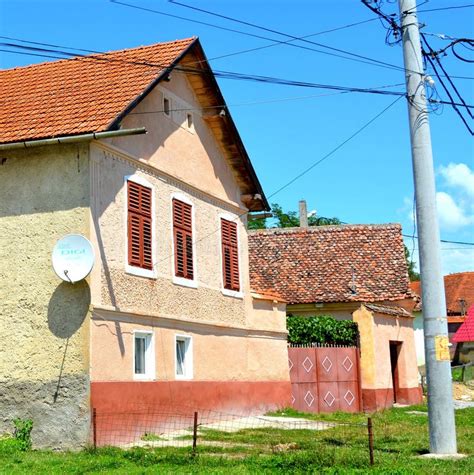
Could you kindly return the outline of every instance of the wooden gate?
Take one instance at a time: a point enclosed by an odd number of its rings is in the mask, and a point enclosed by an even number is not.
[[[352,412],[358,412],[362,410],[359,358],[358,347],[336,347],[326,346],[316,347],[312,346],[304,347],[288,347],[290,375],[292,390],[292,404],[295,409],[306,412],[333,412],[337,411]]]

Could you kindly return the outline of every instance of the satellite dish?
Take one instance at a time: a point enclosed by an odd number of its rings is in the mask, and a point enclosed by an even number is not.
[[[57,241],[52,253],[52,262],[53,268],[58,277],[66,282],[75,283],[85,278],[91,272],[95,259],[94,251],[92,245],[88,239],[81,235],[75,234],[71,234],[63,237]]]

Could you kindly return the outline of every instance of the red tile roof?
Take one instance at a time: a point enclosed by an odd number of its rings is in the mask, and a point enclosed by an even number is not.
[[[446,301],[447,313],[449,315],[461,315],[467,311],[467,309],[474,305],[474,272],[464,272],[460,273],[455,273],[444,276],[444,281]],[[421,297],[421,282],[417,281],[410,284],[412,291]],[[421,310],[421,299],[418,305],[417,304],[416,310]]]
[[[462,325],[459,328],[452,339],[452,341],[457,343],[466,342],[470,342],[474,341],[474,304],[468,310],[466,319]]]
[[[187,39],[101,54],[44,63],[0,71],[0,143],[23,141],[94,132],[106,131],[120,114],[160,76],[166,66],[174,64],[196,39],[192,38]]]
[[[390,306],[386,305],[374,304],[364,303],[364,306],[368,309],[376,313],[378,313],[392,316],[409,317],[413,317],[413,315],[403,308],[399,306]]]
[[[385,225],[353,225],[274,229],[249,232],[250,269],[251,285],[257,292],[278,292],[289,304],[321,302],[370,302],[393,301],[413,297],[410,290],[400,224],[387,224]]]

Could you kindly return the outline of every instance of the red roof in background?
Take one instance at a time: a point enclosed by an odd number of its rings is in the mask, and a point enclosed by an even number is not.
[[[351,225],[272,229],[249,232],[250,271],[251,287],[258,292],[278,292],[289,304],[321,302],[375,302],[400,300],[413,297],[410,289],[400,224],[387,224],[385,225]]]
[[[447,311],[447,315],[463,315],[463,309],[461,300],[464,300],[464,312],[474,304],[474,272],[463,272],[444,276],[444,281],[446,301]],[[418,280],[417,282],[411,282],[410,285],[412,291],[421,297],[421,284]],[[421,310],[421,300],[415,309],[416,310]]]
[[[39,64],[0,71],[0,143],[23,141],[94,132],[107,131],[118,115],[122,112],[158,78],[166,66],[173,64],[196,39],[191,38],[148,46]]]
[[[458,343],[465,342],[470,342],[474,341],[474,305],[472,305],[467,312],[467,316],[463,324],[459,328],[456,332],[451,341]]]

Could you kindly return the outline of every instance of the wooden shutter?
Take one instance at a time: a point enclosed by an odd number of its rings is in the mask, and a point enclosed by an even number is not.
[[[173,229],[175,257],[175,276],[192,280],[194,278],[193,263],[193,248],[192,225],[192,206],[177,199],[173,199]]]
[[[132,181],[127,181],[128,197],[128,264],[150,270],[153,268],[152,255],[152,190],[149,188],[136,183]]]
[[[224,288],[231,290],[240,291],[239,266],[238,250],[237,227],[237,223],[223,219],[221,219],[221,230],[222,252],[223,280]]]

